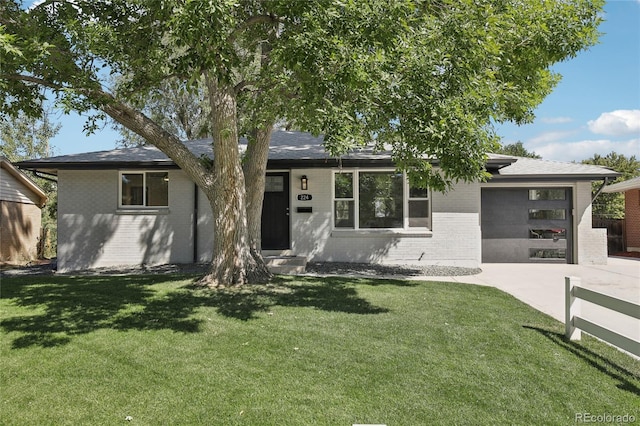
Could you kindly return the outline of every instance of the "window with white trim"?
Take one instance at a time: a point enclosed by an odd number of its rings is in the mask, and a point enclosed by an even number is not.
[[[168,207],[168,186],[169,181],[168,172],[128,172],[120,172],[120,207]]]
[[[334,174],[334,226],[337,228],[354,228],[355,220],[355,204],[353,184],[354,173],[341,173],[339,174]]]
[[[430,203],[429,190],[411,187],[405,174],[393,171],[367,170],[335,171],[333,180],[334,200],[334,228],[342,229],[428,229],[430,225]]]

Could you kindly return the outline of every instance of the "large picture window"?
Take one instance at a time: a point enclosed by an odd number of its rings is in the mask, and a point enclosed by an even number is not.
[[[411,188],[405,175],[392,171],[363,171],[338,172],[334,174],[334,228],[363,229],[389,229],[428,228],[430,224],[429,209],[429,191],[425,189]]]
[[[120,182],[120,205],[124,207],[168,207],[168,172],[122,172]]]
[[[359,228],[403,228],[403,178],[402,174],[383,172],[359,172],[359,195],[358,199],[359,209]]]

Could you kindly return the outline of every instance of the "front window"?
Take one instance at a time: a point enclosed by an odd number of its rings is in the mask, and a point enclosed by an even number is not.
[[[334,224],[336,228],[353,228],[355,223],[355,207],[353,180],[355,174],[351,173],[341,173],[339,174],[335,174],[334,187],[335,192],[334,197]]]
[[[350,171],[348,172],[335,172],[334,177],[334,228],[363,229],[387,229],[428,228],[430,224],[429,211],[429,190],[411,187],[405,175],[394,171]]]
[[[429,227],[429,203],[428,190],[424,188],[416,188],[409,186],[408,209],[408,227],[419,227],[424,228]]]
[[[168,207],[168,183],[169,181],[168,172],[123,172],[121,175],[121,195],[120,200],[121,206],[134,207]]]
[[[359,195],[358,199],[359,203],[359,228],[403,228],[403,175],[391,172],[359,172]]]

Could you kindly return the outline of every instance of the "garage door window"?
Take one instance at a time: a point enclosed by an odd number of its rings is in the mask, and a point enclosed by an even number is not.
[[[566,220],[566,211],[563,209],[529,209],[529,219],[536,220]]]
[[[553,240],[566,239],[566,229],[529,229],[529,239],[551,239]]]
[[[566,193],[565,189],[533,189],[529,191],[529,200],[566,200]]]
[[[530,259],[566,259],[566,249],[545,249],[529,248],[529,255]]]

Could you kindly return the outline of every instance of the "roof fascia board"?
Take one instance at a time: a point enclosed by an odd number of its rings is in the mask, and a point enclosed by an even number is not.
[[[357,159],[343,159],[341,160],[333,158],[329,159],[288,160],[268,160],[267,167],[269,169],[296,168],[324,168],[347,167],[395,167],[395,163],[390,160]]]
[[[180,168],[172,161],[151,161],[129,162],[112,161],[92,162],[80,162],[76,163],[64,162],[34,162],[24,161],[17,164],[20,168],[30,170],[94,170],[148,168],[176,169]]]
[[[567,182],[574,181],[598,181],[617,176],[615,175],[576,174],[573,175],[569,174],[563,174],[559,175],[530,175],[508,176],[493,176],[487,180],[487,184],[493,181],[503,183],[529,181],[543,182],[554,181],[563,181]]]

